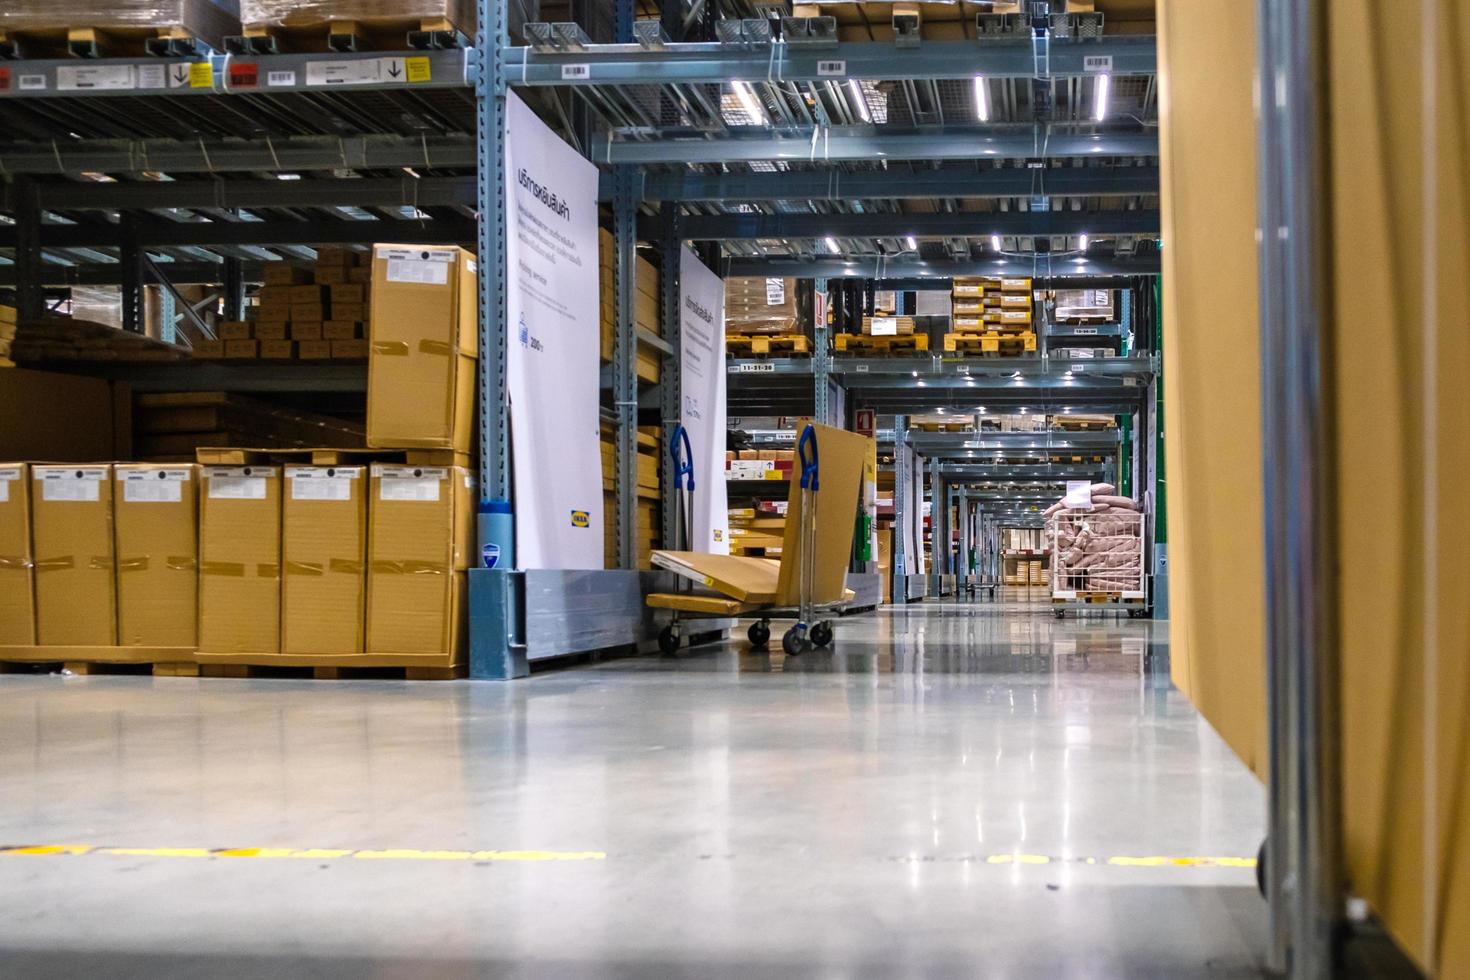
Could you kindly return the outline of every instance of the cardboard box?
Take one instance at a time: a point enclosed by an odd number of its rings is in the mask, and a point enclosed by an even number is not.
[[[281,602],[281,650],[287,654],[347,655],[364,651],[364,628],[367,473],[363,467],[294,467],[286,467],[282,511],[283,570]]]
[[[322,340],[323,323],[319,321],[295,321],[289,325],[289,339],[298,341],[309,340]]]
[[[238,467],[202,466],[200,495],[199,651],[209,653],[275,654],[279,652],[281,515],[281,476],[279,467],[254,465]]]
[[[332,355],[331,346],[333,342],[324,340],[302,340],[297,343],[298,360],[322,360],[329,359]]]
[[[470,451],[474,432],[476,360],[478,356],[476,263],[463,249],[404,245],[375,246],[367,411],[367,445],[376,448],[432,448]]]
[[[251,359],[259,356],[259,342],[254,340],[225,340],[224,345],[224,356],[228,359]]]
[[[290,308],[291,321],[324,321],[330,317],[330,305],[317,302],[315,303],[293,303]]]
[[[1032,312],[1029,307],[1025,309],[1001,309],[999,322],[1006,325],[1030,325],[1032,318]]]
[[[330,301],[334,306],[338,304],[348,304],[352,305],[365,304],[367,300],[367,287],[360,284],[332,284],[330,291]]]
[[[322,246],[317,249],[316,264],[318,268],[327,267],[350,268],[357,264],[358,254],[355,250],[339,246]]]
[[[347,281],[350,283],[367,285],[371,283],[372,279],[372,269],[371,265],[354,267],[348,270],[348,276]]]
[[[175,465],[119,464],[114,467],[113,492],[116,548],[118,645],[129,646],[194,648],[197,642],[198,572],[197,468],[191,464]]]
[[[331,309],[333,319],[353,321],[367,323],[370,318],[369,312],[370,308],[368,304],[356,303],[343,303],[339,305],[334,303]]]
[[[294,359],[296,352],[296,342],[289,340],[261,340],[260,345],[260,358],[265,359]]]
[[[314,281],[317,285],[332,286],[347,282],[348,268],[341,266],[323,266],[319,264],[315,267],[314,276]]]
[[[999,304],[1002,308],[1011,309],[1022,309],[1030,311],[1032,307],[1032,297],[1029,291],[1021,293],[999,293]]]
[[[335,359],[366,359],[369,355],[369,346],[366,340],[356,339],[358,340],[329,340],[331,357]]]
[[[35,645],[35,613],[33,555],[31,543],[31,490],[27,464],[0,464],[0,645]]]
[[[221,323],[217,331],[217,338],[225,341],[234,340],[246,340],[252,338],[252,323],[248,321],[227,321]]]
[[[199,340],[194,342],[191,353],[194,358],[203,359],[219,359],[225,357],[225,342],[221,340]]]
[[[60,466],[32,466],[32,531],[34,544],[37,642],[41,645],[110,646],[117,644],[114,568],[111,467],[106,465]]]
[[[272,320],[268,321],[257,321],[254,325],[254,338],[261,341],[283,341],[288,339],[289,330],[287,321],[281,320]]]
[[[328,340],[354,340],[362,337],[361,323],[354,321],[331,320],[322,322],[321,329],[321,338]]]
[[[268,262],[263,268],[263,280],[266,286],[289,286],[308,282],[310,275],[309,270],[288,262]]]
[[[424,656],[429,665],[451,666],[463,662],[467,652],[466,571],[473,546],[475,483],[470,471],[460,467],[426,468],[374,464],[371,469],[366,630],[366,652],[375,655]]]
[[[310,284],[293,286],[290,290],[290,302],[292,306],[316,304],[323,304],[329,302],[330,292],[329,287],[321,285]]]
[[[1007,277],[1000,280],[999,288],[1003,292],[1022,292],[1029,293],[1032,287],[1030,278],[1018,277]]]

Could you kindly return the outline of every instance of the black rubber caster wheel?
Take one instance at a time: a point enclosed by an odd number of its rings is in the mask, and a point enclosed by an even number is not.
[[[808,642],[798,627],[793,626],[784,633],[782,640],[782,647],[785,654],[789,656],[795,656],[804,652],[807,648]]]
[[[1267,841],[1263,840],[1259,848],[1255,869],[1255,877],[1258,890],[1263,898],[1267,897]]]
[[[666,626],[660,632],[658,636],[658,644],[662,653],[666,655],[674,655],[679,648],[681,640],[680,636],[675,633],[671,627]]]
[[[834,638],[834,632],[832,624],[828,622],[822,622],[815,625],[810,631],[810,640],[816,647],[823,648],[830,646]]]
[[[764,647],[768,644],[770,637],[770,629],[767,623],[758,621],[752,624],[748,629],[747,635],[750,643],[753,647]]]
[[[1061,620],[1065,619],[1065,611],[1060,609],[1054,611],[1054,615],[1056,619]]]

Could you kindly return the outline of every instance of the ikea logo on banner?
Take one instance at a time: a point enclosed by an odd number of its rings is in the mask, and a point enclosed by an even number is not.
[[[590,526],[590,517],[588,512],[580,510],[571,510],[571,526],[578,528],[586,528]]]
[[[718,543],[723,541],[723,529],[714,529],[713,536],[714,541]]]

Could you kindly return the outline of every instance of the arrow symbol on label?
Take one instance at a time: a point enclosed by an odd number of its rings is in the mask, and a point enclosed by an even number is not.
[[[396,79],[401,73],[401,62],[394,61],[390,63],[388,71],[389,76]]]
[[[188,76],[187,71],[182,67],[180,67],[174,76],[174,80],[177,84],[182,85],[187,80]]]

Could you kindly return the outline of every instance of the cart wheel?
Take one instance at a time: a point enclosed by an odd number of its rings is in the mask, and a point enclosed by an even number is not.
[[[1055,618],[1062,621],[1065,617],[1065,609],[1055,609],[1054,614]]]
[[[796,656],[805,651],[808,642],[799,627],[793,626],[784,633],[782,640],[782,645],[784,653],[789,656]]]
[[[810,642],[817,647],[827,647],[833,642],[834,636],[833,625],[829,622],[820,622],[810,629]]]
[[[1255,870],[1255,877],[1258,890],[1264,899],[1267,895],[1267,841],[1263,840],[1259,848]]]
[[[671,626],[665,626],[658,635],[658,642],[660,650],[666,655],[673,655],[678,649],[682,638],[675,632]]]
[[[770,631],[768,623],[762,621],[758,621],[750,625],[747,635],[750,643],[753,647],[764,647],[768,644],[770,637]]]

